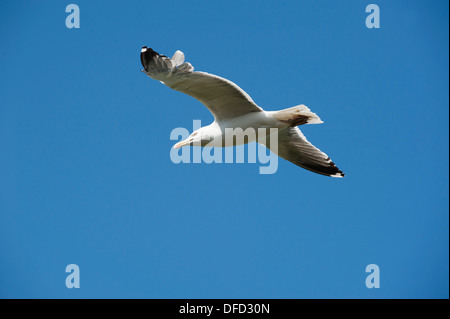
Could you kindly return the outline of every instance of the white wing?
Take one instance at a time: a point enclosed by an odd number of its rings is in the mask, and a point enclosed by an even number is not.
[[[340,170],[335,165],[328,156],[310,143],[307,140],[298,127],[290,127],[278,131],[278,151],[274,147],[270,147],[269,139],[263,144],[273,152],[279,156],[301,167],[319,174],[335,177],[344,177],[345,174]]]
[[[233,82],[215,75],[203,72],[194,71],[194,69],[190,63],[184,63],[184,55],[181,51],[177,51],[171,59],[152,50],[151,48],[143,47],[141,51],[141,61],[144,68],[143,72],[152,78],[160,81],[171,88],[189,95],[195,98],[205,105],[214,116],[217,121],[233,118],[252,112],[260,112],[264,110],[256,105],[249,95]]]

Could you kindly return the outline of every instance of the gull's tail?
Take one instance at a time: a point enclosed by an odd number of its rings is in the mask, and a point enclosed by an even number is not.
[[[276,111],[273,115],[276,119],[282,122],[289,123],[289,126],[294,127],[299,125],[308,124],[319,124],[324,122],[320,118],[307,107],[304,105],[299,105],[284,110]]]

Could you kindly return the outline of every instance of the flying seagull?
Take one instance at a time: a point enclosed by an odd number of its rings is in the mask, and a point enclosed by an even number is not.
[[[236,146],[236,140],[231,139],[233,144],[227,145],[225,134],[228,129],[240,128],[244,131],[248,128],[278,128],[278,147],[271,147],[270,142],[262,143],[277,155],[303,168],[319,174],[335,177],[343,177],[344,173],[340,171],[327,155],[309,143],[297,126],[305,124],[316,124],[323,123],[317,115],[304,105],[300,105],[278,111],[265,111],[255,103],[247,93],[234,83],[218,76],[203,72],[195,71],[192,65],[185,61],[184,53],[177,50],[171,59],[145,46],[141,49],[141,62],[144,68],[142,71],[150,77],[161,82],[171,88],[189,95],[198,100],[206,106],[215,118],[214,122],[193,132],[187,139],[174,145],[175,148],[191,145],[195,146]],[[211,144],[211,141],[219,141],[217,145]],[[260,135],[255,141],[260,142]],[[247,139],[247,143],[254,141]]]

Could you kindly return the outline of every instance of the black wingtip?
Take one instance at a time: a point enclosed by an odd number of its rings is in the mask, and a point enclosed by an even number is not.
[[[149,62],[153,57],[159,55],[159,54],[152,49],[147,47],[148,46],[143,46],[141,50],[140,59],[141,59],[141,63],[145,70],[146,69],[147,69]]]
[[[344,174],[343,172],[339,170],[338,172],[328,176],[342,178],[345,176],[345,172]]]
[[[343,178],[345,175],[345,173],[344,173],[335,166],[333,168],[337,171],[333,173],[328,176],[334,177],[338,177]]]
[[[320,172],[318,173],[333,177],[344,177],[345,175],[336,165],[328,156],[326,160],[328,162],[328,166],[326,167],[321,168]]]

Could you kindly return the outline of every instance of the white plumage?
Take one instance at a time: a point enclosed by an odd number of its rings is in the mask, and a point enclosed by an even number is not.
[[[161,82],[171,88],[189,95],[203,103],[210,111],[216,119],[213,123],[194,132],[186,140],[175,144],[176,148],[188,145],[231,146],[237,144],[234,140],[232,145],[227,145],[225,136],[226,128],[233,129],[240,128],[245,131],[248,127],[257,130],[259,128],[278,128],[278,148],[271,147],[268,142],[263,144],[279,156],[297,165],[314,172],[324,175],[336,177],[343,177],[344,173],[338,169],[328,156],[308,142],[297,126],[304,124],[317,124],[322,122],[318,116],[305,106],[301,105],[279,111],[265,111],[255,103],[247,93],[234,83],[226,79],[208,73],[195,71],[191,64],[185,61],[184,54],[180,51],[176,51],[172,58],[161,55],[149,48],[143,47],[141,51],[141,60],[145,73],[150,77]],[[260,141],[261,135],[256,138],[245,142]]]

